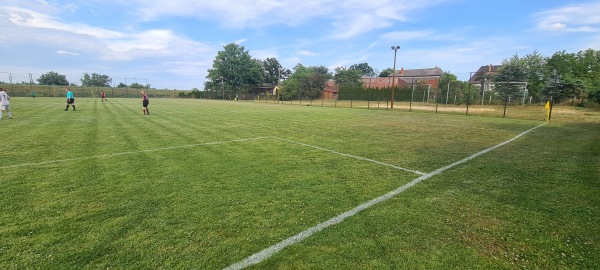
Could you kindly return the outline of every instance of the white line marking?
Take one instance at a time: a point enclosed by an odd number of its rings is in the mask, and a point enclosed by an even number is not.
[[[307,144],[294,141],[286,139],[279,138],[277,137],[273,137],[273,138],[291,143],[313,148],[320,150],[325,151],[336,154],[361,160],[363,160],[375,163],[381,165],[391,167],[395,169],[406,171],[421,175],[425,175],[426,173],[397,166],[378,161],[358,156],[351,155],[320,147]]]
[[[396,196],[411,187],[421,182],[445,171],[460,164],[464,163],[507,144],[512,142],[518,138],[544,125],[545,123],[539,125],[521,133],[511,139],[474,154],[468,157],[436,170],[427,174],[423,175],[400,187],[388,193],[364,203],[356,207],[337,216],[299,233],[263,250],[225,268],[227,270],[241,269],[258,263],[272,256],[287,247],[295,244],[307,238],[313,234],[331,226],[339,223],[349,217],[351,217],[364,210],[372,206],[390,199]]]
[[[6,166],[0,167],[0,169],[14,168],[17,167],[31,166],[44,165],[48,164],[65,162],[74,161],[86,160],[90,159],[111,157],[123,155],[135,154],[140,153],[158,151],[175,149],[180,148],[185,148],[201,146],[212,145],[224,144],[228,143],[241,142],[255,140],[268,139],[273,137],[257,137],[255,138],[250,138],[234,140],[217,142],[202,143],[196,144],[184,145],[168,147],[157,148],[145,150],[133,151],[117,153],[92,156],[66,159],[40,162],[32,163],[26,163]]]

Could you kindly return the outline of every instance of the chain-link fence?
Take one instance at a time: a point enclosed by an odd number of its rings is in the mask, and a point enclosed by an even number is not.
[[[181,93],[189,92],[190,91],[174,90],[162,90],[150,89],[105,87],[91,87],[69,86],[69,88],[77,98],[84,97],[100,97],[102,91],[104,91],[107,98],[136,98],[140,97],[140,91],[144,90],[150,97],[157,98],[179,98]],[[18,84],[13,84],[0,82],[0,87],[5,89],[10,96],[19,97],[65,97],[66,95],[65,86],[59,85]]]
[[[324,93],[316,98],[301,98],[287,99],[273,91],[269,91],[250,93],[220,92],[200,91],[200,98],[223,99],[224,95],[226,100],[250,101],[265,103],[310,106],[375,109],[410,111],[426,111],[438,113],[445,113],[488,116],[495,117],[509,117],[540,120],[545,120],[544,100],[539,100],[527,95],[526,88],[517,87],[518,91],[514,91],[509,94],[504,94],[487,88],[483,89],[481,85],[471,84],[446,85],[446,87],[438,87],[434,84],[416,84],[395,88],[392,108],[392,88],[341,88],[333,94]]]
[[[40,77],[38,74],[22,73],[0,72],[0,87],[5,89],[10,96],[21,97],[31,96],[32,97],[65,97],[66,93],[65,89],[65,85],[41,85],[36,83]],[[101,92],[104,91],[107,98],[136,98],[140,97],[140,91],[144,90],[150,97],[157,98],[180,98],[180,93],[184,90],[162,90],[143,88],[133,88],[128,86],[122,87],[112,87],[82,86],[70,85],[69,88],[77,98],[82,97],[100,97]],[[127,78],[122,79],[127,82],[133,79]],[[136,85],[143,86],[137,83],[137,79],[133,78]],[[145,81],[147,79],[139,79]]]
[[[439,86],[435,83],[424,83],[410,83],[401,87],[392,88],[340,88],[336,91],[330,92],[324,91],[319,97],[308,97],[286,98],[279,91],[279,87],[258,85],[229,86],[225,85],[212,91],[200,91],[143,89],[124,87],[110,87],[68,86],[76,98],[85,98],[100,97],[103,90],[107,98],[139,98],[142,90],[146,91],[151,98],[188,98],[262,102],[266,103],[329,107],[419,111],[424,111],[471,114],[498,117],[511,117],[516,115],[520,118],[537,119],[544,119],[545,113],[543,107],[545,100],[529,96],[525,87],[518,88],[509,94],[505,94],[495,91],[494,87],[476,84],[449,84],[445,86]],[[18,77],[7,73],[0,73],[0,86],[6,90],[10,96],[21,97],[66,97],[65,86],[57,85],[44,85],[34,84],[31,75]]]

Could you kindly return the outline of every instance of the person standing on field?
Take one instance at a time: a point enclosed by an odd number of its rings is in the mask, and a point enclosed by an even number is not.
[[[75,111],[74,95],[73,94],[67,86],[65,90],[66,91],[67,101],[66,109],[63,111],[68,111],[69,107],[69,105],[72,105],[73,107],[73,111]]]
[[[2,119],[3,113],[6,110],[8,114],[8,118],[11,119],[12,119],[12,114],[10,110],[10,106],[9,102],[10,98],[3,88],[0,88],[0,120]]]
[[[101,96],[102,102],[107,101],[105,97],[105,93],[102,89],[101,94]]]
[[[141,91],[142,98],[143,110],[144,115],[149,115],[148,104],[149,106],[149,100],[147,94],[146,95],[145,91]]]

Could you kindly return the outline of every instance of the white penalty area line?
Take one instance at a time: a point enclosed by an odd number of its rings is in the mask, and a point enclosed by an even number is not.
[[[261,262],[269,258],[283,249],[302,241],[315,233],[334,225],[340,223],[346,219],[353,216],[362,211],[375,205],[388,200],[423,181],[428,179],[458,165],[469,161],[473,159],[510,143],[530,132],[546,124],[546,122],[523,132],[508,140],[474,154],[468,157],[436,170],[421,176],[402,186],[381,196],[364,203],[352,209],[341,214],[284,240],[272,246],[267,248],[225,268],[227,270],[235,270],[244,268]]]
[[[272,137],[272,138],[287,142],[304,146],[309,147],[328,152],[348,157],[361,160],[367,161],[381,165],[393,168],[399,170],[410,172],[421,175],[425,175],[426,173],[397,166],[378,161],[371,159],[339,152],[332,150],[320,147],[307,144],[290,140],[276,137]]]
[[[5,166],[0,167],[0,169],[4,169],[20,167],[45,165],[49,164],[66,162],[73,161],[78,161],[91,159],[102,158],[106,158],[124,155],[136,154],[150,152],[168,150],[183,148],[188,148],[193,147],[224,144],[230,143],[241,142],[256,140],[268,139],[273,137],[256,137],[254,138],[250,138],[233,140],[216,142],[203,143],[184,145],[177,146],[156,148],[144,150],[123,152],[117,153],[100,155],[84,157],[64,159],[32,163],[27,163]]]

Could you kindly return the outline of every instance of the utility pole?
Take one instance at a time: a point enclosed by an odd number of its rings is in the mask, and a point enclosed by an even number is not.
[[[393,109],[394,101],[394,88],[396,72],[396,60],[397,50],[400,49],[400,46],[392,46],[391,49],[394,50],[394,55],[393,74],[392,84],[391,99],[391,104],[390,108]]]

